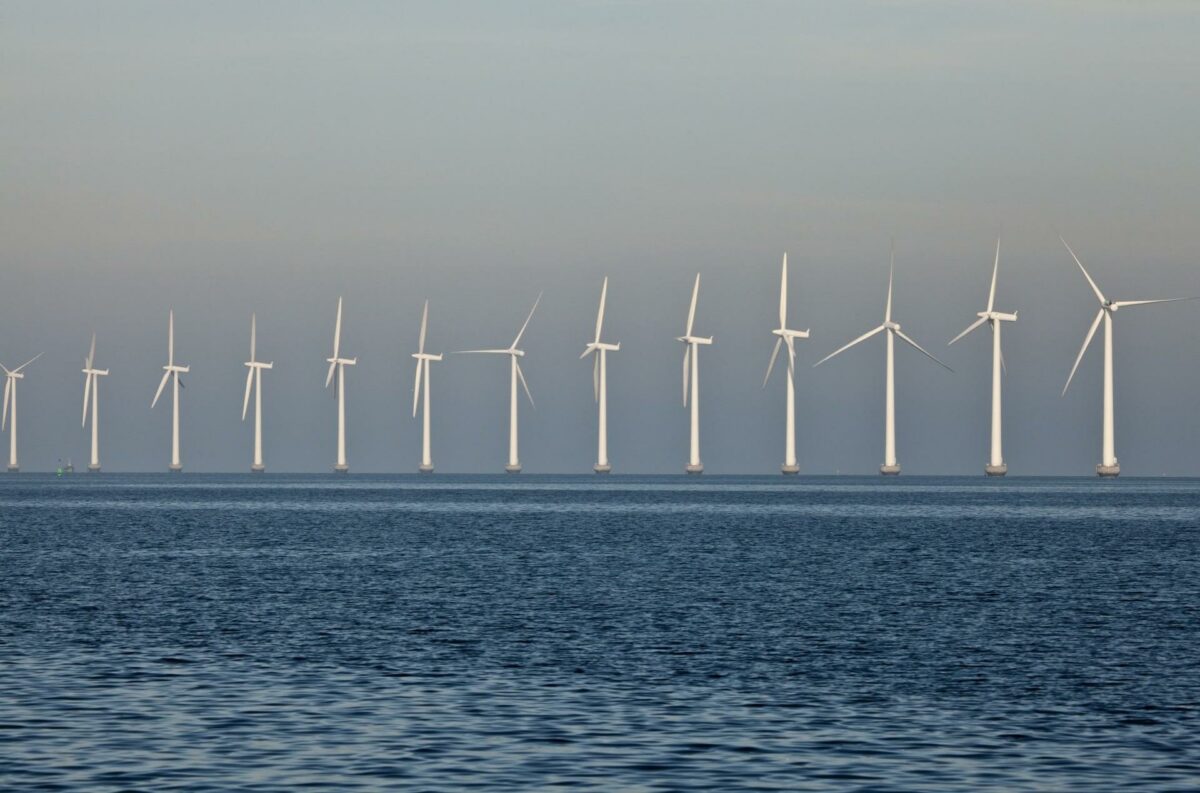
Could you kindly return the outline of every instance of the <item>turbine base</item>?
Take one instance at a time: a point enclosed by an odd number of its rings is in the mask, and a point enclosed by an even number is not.
[[[506,473],[513,474],[519,474],[522,470],[521,464],[506,464],[504,469]]]
[[[696,464],[688,464],[685,469],[686,473],[690,475],[698,475],[703,473],[704,468],[702,463],[698,463]]]
[[[880,466],[880,474],[886,476],[899,476],[901,469],[899,464],[889,465],[885,464]]]
[[[612,466],[608,464],[596,464],[593,469],[596,474],[607,474],[611,473]]]
[[[251,473],[258,473],[260,474],[265,472],[265,464],[252,464],[251,469]]]
[[[335,473],[342,474],[347,474],[349,470],[348,464],[336,464],[333,469]]]
[[[19,465],[9,465],[7,468],[7,472],[12,473],[16,473],[20,471]]]
[[[791,465],[785,464],[781,466],[781,473],[785,475],[797,475],[799,472],[799,465]]]
[[[989,464],[985,466],[985,472],[988,477],[1002,477],[1006,475],[1008,469],[1006,463],[1002,463],[995,465]]]
[[[427,465],[423,464],[418,467],[418,472],[422,474],[430,474],[434,472],[434,467],[431,463]]]
[[[1118,463],[1110,466],[1099,464],[1096,467],[1096,472],[1099,477],[1109,478],[1118,476],[1120,472],[1120,467]]]
[[[181,473],[183,469],[182,464],[170,464],[168,467],[168,472],[173,473]]]
[[[101,466],[98,464],[89,464],[87,468],[88,472],[93,473],[97,473],[101,471]]]

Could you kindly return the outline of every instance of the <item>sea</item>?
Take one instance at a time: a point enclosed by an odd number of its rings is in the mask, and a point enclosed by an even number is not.
[[[1200,789],[1200,479],[805,477],[120,475],[0,476],[0,789],[114,791],[473,790],[1104,791]]]

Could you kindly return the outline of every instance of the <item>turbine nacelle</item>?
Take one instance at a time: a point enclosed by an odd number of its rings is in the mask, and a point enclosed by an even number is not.
[[[620,343],[615,344],[599,342],[594,342],[586,345],[585,350],[579,358],[584,358],[588,355],[598,351],[618,351],[620,348]]]
[[[191,371],[189,366],[182,366],[171,364],[169,364],[162,367],[166,372],[187,373]]]
[[[686,336],[677,337],[676,340],[686,344],[709,345],[713,344],[713,337],[704,338],[695,336],[688,335]]]
[[[351,366],[357,364],[357,358],[349,359],[351,358],[330,358],[325,360],[332,365],[347,365]]]
[[[782,337],[780,338],[806,339],[810,337],[810,328],[803,331],[793,330],[785,328],[780,328],[770,331],[775,335]]]
[[[1006,313],[991,311],[985,311],[983,312],[978,312],[976,316],[989,321],[1003,321],[1014,322],[1018,319],[1016,311],[1010,314]]]
[[[253,361],[247,361],[244,365],[253,369],[255,368],[262,369],[273,369],[273,362],[266,362],[268,363]]]
[[[420,360],[439,361],[443,361],[443,354],[412,353],[410,357]]]

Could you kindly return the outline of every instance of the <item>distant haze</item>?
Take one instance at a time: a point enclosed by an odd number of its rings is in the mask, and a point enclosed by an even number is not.
[[[93,329],[98,333],[103,460],[107,470],[165,470],[169,451],[170,400],[149,408],[166,356],[167,308],[176,309],[176,358],[184,365],[183,464],[190,471],[246,471],[253,428],[240,420],[251,311],[258,311],[258,355],[276,366],[264,374],[267,470],[326,471],[334,464],[335,400],[323,387],[337,296],[346,296],[343,354],[360,358],[347,376],[352,471],[415,471],[421,426],[409,416],[421,302],[430,298],[430,352],[508,345],[540,289],[546,296],[526,335],[524,368],[538,408],[522,404],[521,457],[527,472],[589,472],[596,450],[590,362],[577,359],[590,338],[602,277],[611,276],[605,337],[623,348],[609,357],[610,453],[616,472],[681,472],[687,456],[687,415],[681,404],[681,344],[692,277],[703,274],[695,332],[717,339],[701,351],[702,457],[709,473],[776,472],[782,459],[783,380],[760,387],[774,337],[780,255],[791,254],[791,325],[814,333],[798,345],[798,455],[802,472],[875,472],[882,459],[884,341],[876,338],[813,370],[812,362],[882,321],[890,239],[896,243],[895,317],[912,337],[957,370],[951,375],[909,349],[897,350],[898,451],[905,473],[981,473],[986,458],[990,362],[986,331],[945,347],[984,307],[995,236],[1003,232],[998,309],[1021,314],[1005,331],[1006,455],[1012,474],[1090,474],[1099,457],[1101,354],[1094,346],[1065,398],[1058,396],[1097,304],[1057,237],[1062,232],[1114,300],[1200,295],[1200,10],[1188,2],[752,2],[70,3],[9,1],[0,23],[0,361],[11,367],[44,350],[20,388],[22,468],[48,470],[62,457],[86,464],[81,367]],[[1124,310],[1116,316],[1117,451],[1125,475],[1200,475],[1200,302]],[[434,460],[440,471],[501,471],[507,449],[507,362],[495,356],[450,356],[434,366]]]

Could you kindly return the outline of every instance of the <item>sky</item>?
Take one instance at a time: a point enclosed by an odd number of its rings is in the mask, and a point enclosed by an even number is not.
[[[602,278],[610,277],[605,338],[623,346],[609,358],[610,456],[617,473],[680,473],[687,459],[688,416],[681,403],[682,335],[693,276],[703,273],[695,331],[716,341],[701,351],[702,457],[709,473],[773,473],[783,460],[783,380],[761,385],[776,326],[780,256],[789,252],[791,326],[813,332],[797,349],[797,448],[804,473],[874,473],[882,461],[884,345],[878,337],[813,370],[811,363],[882,321],[890,244],[896,249],[895,320],[956,371],[949,373],[906,347],[897,352],[897,446],[905,474],[979,474],[987,458],[991,347],[984,331],[946,346],[984,308],[996,237],[1003,235],[997,307],[1021,318],[1005,328],[1005,453],[1011,474],[1091,474],[1100,454],[1101,347],[1093,345],[1065,398],[1059,395],[1097,303],[1057,236],[1064,235],[1110,298],[1200,296],[1200,9],[1186,2],[735,2],[681,1],[101,3],[5,0],[0,12],[0,361],[10,368],[43,351],[20,385],[20,460],[25,471],[86,462],[89,434],[80,426],[84,355],[94,330],[101,368],[101,457],[106,470],[163,471],[170,453],[170,403],[149,407],[165,361],[167,309],[176,310],[176,359],[192,367],[183,396],[183,462],[188,471],[241,471],[249,468],[253,428],[240,420],[251,311],[256,311],[264,379],[266,465],[270,471],[329,471],[335,459],[335,400],[323,387],[338,295],[345,296],[343,352],[360,360],[346,375],[352,471],[414,471],[420,459],[420,424],[410,416],[415,345],[423,300],[430,299],[430,352],[508,345],[539,292],[546,294],[526,334],[524,369],[537,406],[521,405],[521,458],[527,472],[590,472],[597,428],[589,362],[577,359],[592,332]],[[1125,475],[1200,475],[1200,302],[1130,309],[1116,315],[1116,451]],[[500,472],[507,456],[508,370],[503,358],[451,355],[433,367],[433,456],[440,472]]]

